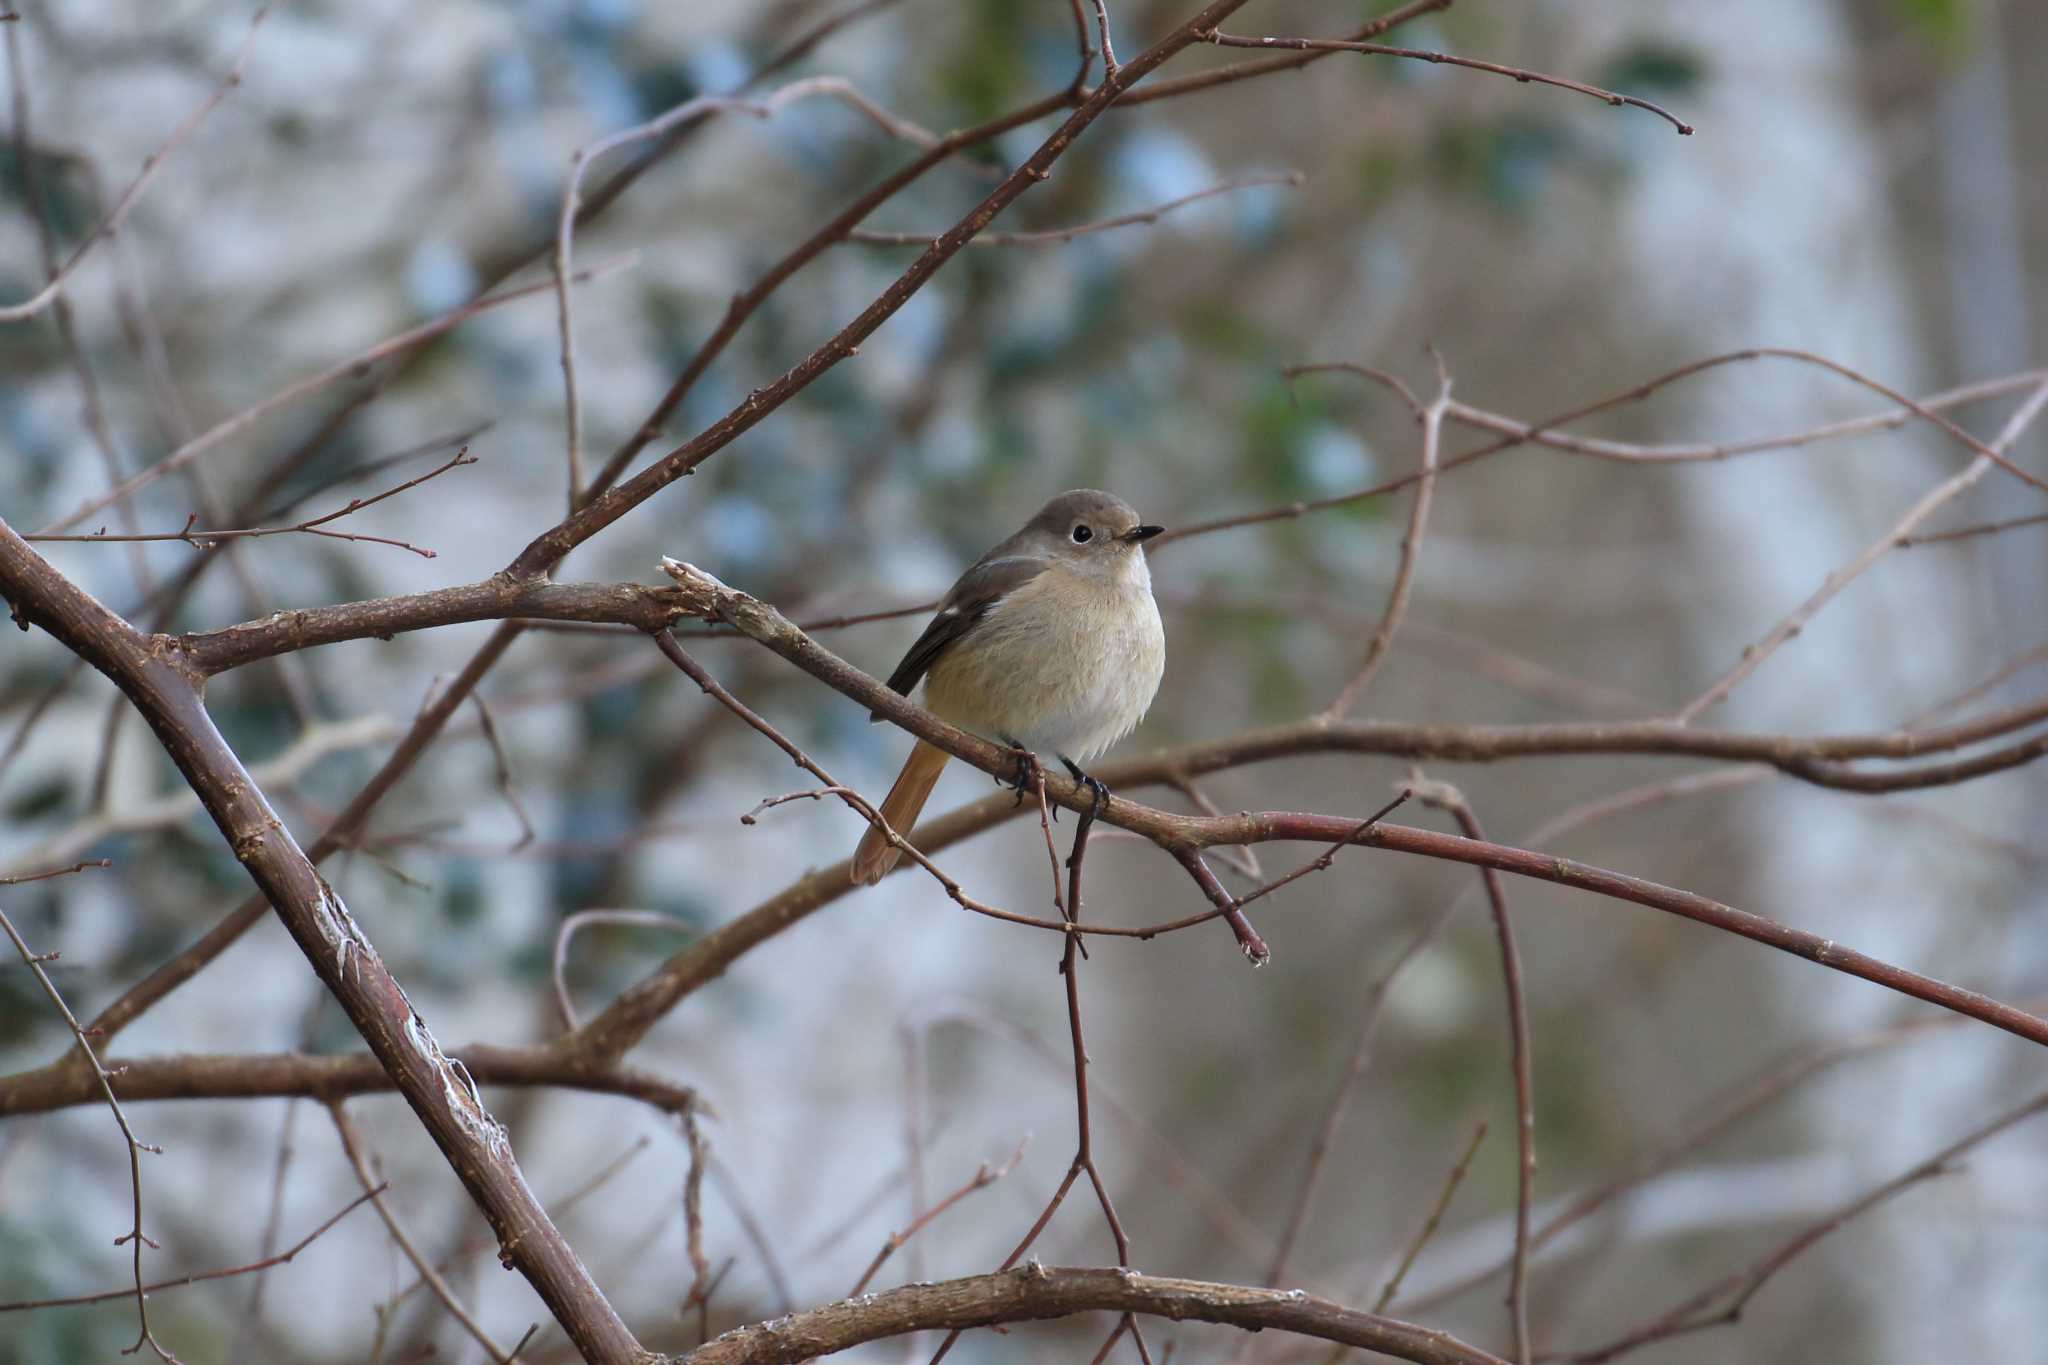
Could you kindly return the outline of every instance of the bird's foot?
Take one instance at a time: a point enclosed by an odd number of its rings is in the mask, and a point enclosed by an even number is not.
[[[1085,832],[1109,802],[1111,794],[1107,786],[1098,779],[1082,770],[1076,763],[1062,755],[1061,761],[1074,781],[1088,789],[1091,799],[1089,808],[1083,815],[1077,836]],[[1067,865],[1071,868],[1079,850],[1079,838],[1077,837],[1075,853],[1069,855]]]
[[[1015,791],[1013,807],[1021,805],[1026,795],[1037,789],[1042,780],[1040,763],[1033,751],[1009,736],[998,736],[1010,750],[1014,768],[1013,774],[1007,778],[999,774],[993,778],[997,785],[1012,785]],[[1057,819],[1057,807],[1052,818]]]

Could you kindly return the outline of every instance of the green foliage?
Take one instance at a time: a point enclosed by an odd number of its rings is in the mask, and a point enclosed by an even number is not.
[[[33,975],[17,956],[0,967],[0,1047],[11,1048],[28,1044],[39,1033],[37,1009],[47,1009],[47,999]]]
[[[78,1292],[87,1272],[77,1267],[100,1263],[99,1248],[87,1249],[79,1240],[74,1222],[60,1217],[33,1221],[0,1217],[0,1282],[8,1298],[33,1299]],[[6,1331],[0,1333],[0,1365],[18,1362],[117,1360],[134,1335],[134,1304],[128,1301],[125,1314],[107,1309],[78,1308],[8,1315]],[[51,1278],[60,1267],[65,1267],[63,1281]]]
[[[969,34],[953,59],[942,67],[941,94],[956,108],[961,123],[981,123],[1022,102],[1026,95],[1023,65],[1017,61],[1017,53],[1025,46],[1032,16],[1029,7],[1004,0],[972,0],[966,5]]]
[[[34,187],[63,254],[97,223],[99,214],[83,177],[70,174],[74,163],[70,157],[42,152],[33,152],[23,159],[12,140],[0,145],[0,196],[25,214],[30,206],[29,187],[23,172],[34,177]]]
[[[60,814],[70,805],[73,787],[60,773],[29,785],[10,799],[5,808],[7,819],[13,823],[26,823]]]
[[[1375,144],[1360,154],[1353,166],[1353,182],[1360,200],[1367,206],[1376,206],[1393,198],[1405,185],[1408,168],[1404,158],[1397,150]]]
[[[1445,126],[1436,140],[1435,159],[1439,170],[1453,186],[1501,212],[1519,216],[1534,209],[1558,167],[1579,154],[1574,139],[1561,125],[1549,119],[1519,115]]]
[[[1703,55],[1695,49],[1671,44],[1643,41],[1626,48],[1602,67],[1595,80],[1610,89],[1644,98],[1665,94],[1683,94],[1696,90],[1706,79],[1707,66]]]
[[[1974,36],[1977,8],[1960,0],[1894,0],[1894,5],[1901,19],[1910,27],[1951,55],[1965,49]]]
[[[478,866],[472,858],[450,858],[443,864],[439,874],[440,906],[443,915],[450,925],[458,929],[473,928],[481,918],[486,905],[483,882]]]
[[[1309,699],[1290,649],[1296,623],[1289,618],[1276,615],[1258,620],[1252,628],[1252,635],[1272,643],[1254,651],[1252,697],[1256,713],[1261,720],[1274,722],[1301,714]]]

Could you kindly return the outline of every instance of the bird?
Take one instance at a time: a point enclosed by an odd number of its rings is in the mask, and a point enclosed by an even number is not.
[[[1108,492],[1078,488],[1052,497],[1018,532],[997,545],[961,575],[887,681],[890,689],[907,696],[922,681],[926,709],[956,726],[1000,740],[1019,752],[1018,790],[1038,754],[1051,754],[1103,801],[1108,791],[1080,767],[1124,737],[1141,721],[1157,692],[1164,671],[1165,645],[1144,546],[1165,528],[1142,522],[1128,502]],[[950,756],[920,738],[879,809],[883,818],[898,835],[909,833]],[[870,824],[850,861],[852,883],[872,886],[892,869],[900,856],[880,827]]]

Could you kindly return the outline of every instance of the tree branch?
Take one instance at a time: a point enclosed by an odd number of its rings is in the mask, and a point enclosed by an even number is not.
[[[1551,855],[1385,823],[1363,831],[1355,817],[1268,811],[1216,818],[1177,815],[1112,796],[1100,809],[1100,818],[1150,839],[1182,862],[1202,848],[1279,840],[1356,843],[1496,869],[1586,890],[1689,918],[1936,1004],[2048,1046],[2048,1019],[1874,958],[1827,939],[1686,891]],[[667,561],[698,615],[726,622],[862,705],[988,773],[1006,772],[1008,750],[947,725],[810,640],[776,610],[686,566]],[[577,1035],[600,1056],[619,1056],[687,992],[722,973],[741,953],[846,892],[843,862],[809,875],[764,905],[704,937],[617,999]],[[918,846],[928,852],[1010,816],[1006,801],[985,800],[918,829]],[[1047,796],[1078,812],[1095,805],[1088,790],[1059,775],[1047,775]],[[1081,925],[1079,930],[1147,937],[1188,927],[1223,913],[1212,912],[1130,930]],[[1097,774],[1104,782],[1131,783],[1143,770],[1137,762],[1107,766]],[[1208,748],[1208,756],[1247,761],[1235,740]],[[1203,771],[1183,751],[1173,769],[1183,777]],[[1311,736],[1296,733],[1292,743],[1313,748]]]
[[[1224,1324],[1255,1331],[1269,1328],[1361,1347],[1424,1365],[1505,1365],[1498,1358],[1442,1332],[1354,1310],[1298,1290],[1276,1290],[1143,1275],[1116,1269],[1048,1268],[1031,1261],[1015,1270],[930,1284],[916,1284],[841,1302],[730,1332],[679,1359],[677,1365],[782,1365],[929,1328],[964,1328],[1065,1317],[1087,1311],[1109,1311]]]
[[[251,877],[421,1121],[496,1232],[506,1259],[522,1271],[587,1358],[608,1365],[637,1363],[643,1351],[527,1187],[504,1130],[485,1108],[470,1075],[447,1057],[346,906],[315,868],[214,726],[199,693],[204,678],[122,620],[55,571],[9,527],[0,522],[0,586],[19,624],[40,626],[118,685],[149,724]]]

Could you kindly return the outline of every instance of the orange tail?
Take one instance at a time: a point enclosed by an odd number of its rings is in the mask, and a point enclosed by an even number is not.
[[[880,808],[881,814],[891,828],[900,835],[907,835],[915,823],[949,757],[944,751],[919,740]],[[871,825],[861,839],[851,860],[851,880],[857,884],[874,885],[893,868],[899,857],[899,850],[888,842],[879,829]]]

